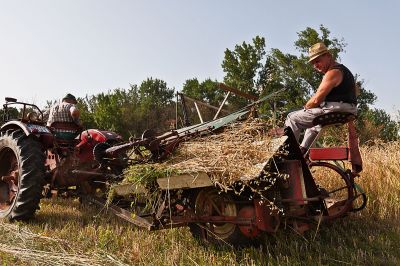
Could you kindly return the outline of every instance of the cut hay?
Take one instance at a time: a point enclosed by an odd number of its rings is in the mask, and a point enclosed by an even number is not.
[[[69,241],[49,237],[37,234],[30,231],[27,226],[15,224],[11,224],[0,221],[0,233],[2,237],[0,241],[0,253],[8,254],[23,262],[29,263],[29,265],[53,265],[57,266],[66,265],[99,265],[127,265],[101,250],[88,254],[78,251],[72,249],[68,242]],[[48,250],[42,250],[44,246]]]
[[[213,182],[223,185],[229,185],[236,181],[244,181],[256,178],[262,170],[265,163],[275,152],[272,143],[272,139],[267,133],[270,128],[269,124],[265,121],[260,119],[250,119],[244,122],[238,122],[227,126],[222,133],[197,138],[181,143],[179,148],[175,152],[168,160],[162,163],[152,164],[137,165],[130,169],[127,173],[128,180],[132,181],[137,180],[144,185],[143,181],[155,181],[149,175],[143,180],[143,173],[156,173],[165,172],[168,177],[168,173],[179,174],[191,174],[195,179],[196,173],[203,172],[207,173]]]

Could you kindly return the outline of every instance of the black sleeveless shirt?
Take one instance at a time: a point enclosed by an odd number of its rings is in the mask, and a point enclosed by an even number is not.
[[[325,101],[328,102],[341,102],[357,104],[356,94],[355,83],[354,77],[348,68],[341,64],[340,64],[330,68],[333,69],[338,69],[342,72],[343,76],[342,82],[337,86],[332,89],[329,94],[325,97]]]

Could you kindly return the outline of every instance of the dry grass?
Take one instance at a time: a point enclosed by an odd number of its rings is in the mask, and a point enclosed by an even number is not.
[[[364,167],[361,178],[358,180],[368,193],[370,200],[365,214],[374,218],[372,219],[383,219],[395,222],[399,227],[400,221],[400,142],[382,143],[376,142],[379,144],[369,147],[362,148],[362,154],[364,161]]]
[[[167,162],[166,167],[177,170],[181,172],[205,172],[220,183],[230,182],[240,179],[248,179],[256,177],[262,169],[261,164],[270,158],[274,152],[271,148],[271,142],[272,138],[266,134],[268,128],[264,120],[257,119],[253,119],[242,123],[231,124],[223,133],[183,143],[180,148],[178,156],[175,157],[172,162]]]
[[[106,214],[102,210],[82,205],[73,199],[44,200],[35,220],[28,223],[8,224],[0,223],[0,258],[3,265],[185,265],[357,265],[400,265],[400,142],[361,148],[364,161],[364,171],[357,181],[366,191],[369,197],[368,207],[361,212],[328,224],[322,224],[318,231],[312,229],[303,236],[296,235],[290,228],[283,229],[276,234],[267,238],[262,246],[237,250],[227,247],[202,246],[191,237],[187,228],[150,232],[135,227]]]
[[[96,247],[94,249],[84,253],[80,247],[76,247],[74,242],[69,241],[70,236],[77,232],[76,228],[72,229],[70,226],[74,219],[78,219],[85,216],[75,203],[57,201],[46,211],[40,211],[41,214],[36,221],[27,226],[21,223],[8,223],[0,222],[0,231],[2,236],[0,244],[0,252],[11,255],[19,261],[27,264],[44,265],[57,265],[105,265],[103,264],[126,265],[109,254]],[[62,221],[66,221],[63,227],[56,233],[52,233],[51,225],[55,222],[61,223]],[[67,238],[63,235],[63,231],[71,235]],[[39,222],[43,219],[48,219],[42,223]],[[41,224],[38,229],[37,227],[37,222]]]
[[[263,167],[263,163],[271,157],[274,152],[271,142],[272,138],[266,134],[269,127],[265,121],[260,119],[250,119],[243,123],[235,123],[227,127],[223,133],[195,139],[182,143],[175,153],[168,161],[158,164],[141,165],[134,167],[133,172],[135,176],[147,176],[151,182],[155,179],[148,176],[151,172],[155,175],[163,172],[178,173],[192,173],[205,172],[216,182],[222,185],[228,185],[232,182],[239,180],[246,180],[251,179],[259,175]]]

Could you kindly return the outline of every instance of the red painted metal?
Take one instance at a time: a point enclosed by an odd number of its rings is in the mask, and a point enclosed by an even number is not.
[[[102,131],[95,129],[90,129],[83,131],[81,134],[81,142],[77,145],[79,146],[83,145],[88,142],[93,140],[97,142],[102,142],[106,141],[106,138]]]
[[[280,223],[279,217],[277,212],[272,210],[271,209],[270,207],[266,205],[266,202],[259,199],[255,199],[257,200],[254,200],[255,220],[255,224],[259,230],[272,233],[277,231],[278,228]]]
[[[256,225],[256,224],[252,222],[251,224],[247,225],[242,225],[238,227],[241,231],[246,237],[253,238],[259,235],[260,233],[259,227],[258,229]],[[238,214],[238,217],[246,219],[249,219],[254,221],[256,218],[256,212],[254,207],[252,206],[246,206],[242,208],[241,208]]]
[[[123,137],[113,132],[94,129],[89,129],[82,132],[81,135],[79,144],[76,146],[79,151],[79,158],[81,163],[93,161],[94,160],[93,153],[93,149],[96,144],[107,141],[114,142],[121,141]]]
[[[311,148],[309,152],[309,157],[310,159],[315,161],[322,160],[348,160],[349,158],[349,148],[347,147],[334,147],[332,148]]]
[[[99,173],[99,169],[95,168],[93,150],[95,146],[99,143],[107,141],[111,143],[122,140],[122,137],[112,132],[93,129],[83,131],[77,139],[67,140],[55,139],[55,148],[47,150],[47,155],[45,165],[52,174],[52,178],[51,185],[61,187],[73,186],[94,177],[99,178],[103,176]]]
[[[9,152],[5,155],[8,155],[10,169],[9,169],[8,173],[0,178],[0,210],[3,211],[9,209],[12,203],[18,192],[18,185],[20,172],[19,174],[18,169],[18,164],[17,159],[13,153],[14,152]]]
[[[288,188],[282,190],[282,199],[290,199],[294,200],[290,203],[293,205],[303,205],[307,203],[305,200],[307,197],[306,190],[304,182],[302,167],[300,160],[286,160],[284,164],[284,172],[289,175],[288,182]]]

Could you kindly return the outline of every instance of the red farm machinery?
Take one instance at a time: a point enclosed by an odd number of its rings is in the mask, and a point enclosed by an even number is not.
[[[150,130],[144,132],[141,138],[124,141],[117,133],[93,129],[81,131],[76,139],[69,141],[57,139],[50,128],[45,126],[42,112],[34,105],[20,102],[8,97],[4,106],[4,123],[1,128],[0,147],[0,218],[12,220],[25,220],[31,218],[38,208],[41,198],[63,194],[79,196],[83,200],[103,206],[126,221],[149,230],[167,229],[172,227],[187,226],[195,237],[210,243],[227,243],[239,246],[250,244],[265,234],[273,234],[285,224],[300,233],[323,221],[336,219],[360,210],[366,206],[366,195],[355,182],[360,169],[349,169],[347,162],[357,156],[358,146],[353,144],[345,147],[310,149],[308,158],[304,157],[290,128],[286,128],[282,135],[272,140],[273,155],[262,162],[262,169],[247,182],[238,181],[231,184],[228,189],[222,189],[204,172],[200,172],[195,176],[180,174],[156,178],[155,183],[157,197],[150,209],[145,206],[146,187],[133,184],[121,184],[113,186],[114,199],[107,202],[107,192],[112,184],[117,184],[122,180],[124,171],[129,165],[153,162],[161,162],[169,158],[181,143],[191,139],[217,133],[230,124],[247,118],[256,105],[277,95],[273,93],[240,110],[222,117],[195,125],[169,131],[163,134],[157,134]],[[342,113],[332,113],[319,118],[316,123],[323,124],[351,123],[352,116]],[[7,109],[16,104],[22,105],[20,119],[9,119]],[[135,161],[129,156],[133,153],[140,155]],[[64,125],[69,128],[74,126]]]

